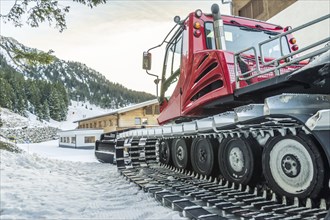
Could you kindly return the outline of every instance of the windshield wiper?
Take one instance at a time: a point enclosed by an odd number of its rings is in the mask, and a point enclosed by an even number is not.
[[[280,34],[280,33],[270,31],[264,30],[263,32],[269,35],[273,35],[274,36]]]
[[[238,27],[242,30],[252,32],[261,32],[262,30],[251,28],[243,26],[240,26],[242,27]]]

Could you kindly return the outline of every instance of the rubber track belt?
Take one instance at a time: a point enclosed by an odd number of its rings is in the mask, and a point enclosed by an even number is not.
[[[221,182],[213,181],[193,175],[189,172],[162,165],[151,165],[147,167],[125,169],[120,171],[122,175],[139,186],[146,192],[150,193],[153,197],[163,205],[181,213],[185,217],[192,219],[288,219],[321,219],[326,217],[328,211],[324,209],[314,208],[300,207],[294,204],[279,203],[275,198],[269,198],[265,190],[261,196],[257,188],[253,189],[246,187],[232,185],[227,182]]]

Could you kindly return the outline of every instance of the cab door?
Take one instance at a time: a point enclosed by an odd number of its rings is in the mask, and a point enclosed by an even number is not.
[[[158,122],[161,124],[168,122],[181,116],[181,104],[182,86],[184,79],[182,72],[183,68],[181,67],[182,59],[182,49],[183,35],[184,31],[183,29],[179,29],[172,39],[168,43],[166,48],[161,83],[160,99],[161,113],[158,118]]]

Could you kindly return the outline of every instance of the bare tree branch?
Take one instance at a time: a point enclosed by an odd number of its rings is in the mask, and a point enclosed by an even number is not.
[[[48,22],[50,26],[53,25],[61,32],[66,28],[66,15],[69,11],[70,7],[68,6],[64,6],[59,4],[58,0],[15,0],[13,5],[7,14],[0,14],[3,22],[11,22],[16,27],[21,27],[25,23],[31,27],[39,27],[39,24],[46,22]],[[48,51],[47,53],[38,51],[26,51],[21,48],[16,47],[15,45],[8,41],[5,42],[1,36],[0,46],[8,55],[18,67],[26,69],[29,66],[39,64],[47,64],[52,62],[56,58],[52,55],[53,51]],[[74,2],[78,2],[91,8],[95,7],[100,4],[105,4],[107,0],[73,0]],[[26,16],[26,19],[23,23],[23,20]]]
[[[15,27],[21,27],[25,23],[32,27],[39,27],[39,23],[43,23],[48,21],[49,25],[55,24],[55,28],[57,28],[61,33],[66,27],[66,20],[65,16],[69,11],[70,7],[60,5],[57,0],[15,0],[15,2],[7,14],[4,15],[0,14],[0,18],[2,18],[4,22],[12,22]],[[106,3],[106,0],[72,0],[85,5],[91,8],[96,7],[97,5]],[[22,20],[24,16],[28,16],[24,23]]]

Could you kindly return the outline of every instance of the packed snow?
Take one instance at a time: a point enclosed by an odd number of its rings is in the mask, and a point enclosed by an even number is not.
[[[145,193],[133,183],[129,183],[125,178],[118,173],[115,165],[99,163],[95,158],[93,149],[85,149],[63,148],[58,146],[58,140],[45,141],[47,142],[18,144],[19,149],[24,149],[23,153],[14,153],[0,149],[0,219],[102,219],[187,219],[180,217],[179,213],[163,206],[150,195]],[[88,103],[72,101],[72,104],[69,108],[67,122],[61,122],[52,121],[48,122],[39,122],[34,115],[30,114],[28,118],[22,117],[3,108],[0,109],[4,126],[0,129],[16,129],[21,130],[25,127],[32,128],[49,126],[65,130],[74,129],[77,125],[76,120],[108,112],[109,110],[100,109]],[[0,135],[1,141],[6,142],[10,141]]]
[[[1,155],[1,174],[0,215],[0,219],[186,219],[179,216],[179,213],[162,206],[150,195],[145,193],[133,183],[130,183],[121,176],[114,165],[98,163],[94,157],[93,150],[64,148],[58,147],[57,140],[36,144],[21,144],[17,146],[26,151],[22,154],[12,153],[4,150],[0,150]]]

